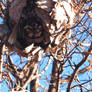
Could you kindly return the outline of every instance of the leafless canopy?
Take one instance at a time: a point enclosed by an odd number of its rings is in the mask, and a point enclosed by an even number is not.
[[[92,90],[92,78],[91,74],[92,74],[91,70],[92,66],[92,0],[4,0],[6,1],[0,0],[0,19],[4,20],[0,24],[0,80],[1,92],[4,88],[6,84],[7,86],[8,90],[12,92],[16,91],[19,92],[72,92],[70,91],[77,92],[91,92]]]

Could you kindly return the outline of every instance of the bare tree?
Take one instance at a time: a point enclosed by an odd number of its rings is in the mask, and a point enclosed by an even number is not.
[[[35,92],[39,92],[41,89],[41,92],[47,91],[48,92],[69,92],[78,90],[80,92],[87,92],[92,91],[92,86],[91,88],[92,80],[91,74],[92,62],[92,1],[90,0],[4,0],[6,1],[1,0],[0,3],[0,16],[3,20],[3,22],[0,26],[0,86],[4,85],[4,81],[7,85],[8,88],[9,86],[9,91],[14,92],[14,91],[21,92],[28,92],[26,91]],[[28,90],[29,85],[30,86],[30,90]]]

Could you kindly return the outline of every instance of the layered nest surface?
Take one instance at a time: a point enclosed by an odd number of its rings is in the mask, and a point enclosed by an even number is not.
[[[65,54],[67,50],[66,51],[67,47],[65,44],[67,44],[67,39],[69,34],[68,33],[69,30],[66,28],[64,28],[63,21],[65,21],[65,19],[59,19],[56,17],[58,12],[57,12],[59,8],[62,10],[63,10],[63,14],[60,14],[63,16],[67,11],[65,13],[64,9],[65,10],[64,8],[65,7],[63,2],[61,3],[64,7],[63,7],[59,5],[57,8],[58,2],[53,2],[53,0],[48,1],[48,0],[14,0],[14,1],[9,4],[11,5],[7,8],[8,10],[8,18],[6,18],[5,23],[5,25],[7,25],[9,32],[8,36],[6,38],[6,45],[9,49],[9,50],[21,53],[22,55],[30,53],[34,50],[32,49],[35,48],[37,53],[37,49],[39,52],[39,47],[47,53],[48,52],[52,52],[50,53],[57,57],[58,51],[59,53],[61,58],[63,52]],[[57,22],[60,23],[60,28],[57,29]],[[28,47],[30,47],[30,49],[29,51],[25,51],[25,49]],[[67,21],[68,19],[66,20],[67,24],[66,22],[67,26],[70,22],[71,21]],[[44,3],[42,6],[43,1],[47,2],[46,5]],[[65,17],[68,18],[66,13],[66,15]],[[62,22],[60,21],[58,20],[62,20]],[[68,3],[67,1],[66,3]]]
[[[9,25],[9,27],[11,31],[10,35],[9,35],[7,40],[6,45],[12,49],[14,49],[18,51],[22,51],[28,46],[32,44],[34,44],[34,47],[40,46],[42,49],[46,50],[48,46],[50,43],[50,34],[48,30],[49,30],[49,26],[51,21],[49,14],[50,13],[48,13],[43,9],[39,8],[36,3],[35,0],[23,0],[23,2],[20,1],[20,5],[19,5],[16,7],[15,5],[19,4],[19,2],[17,1],[12,2],[10,7],[9,10],[9,17],[10,15],[9,19],[11,20],[8,21]],[[21,4],[23,6],[20,6]],[[16,10],[15,12],[13,11]],[[14,17],[13,15],[14,13]]]

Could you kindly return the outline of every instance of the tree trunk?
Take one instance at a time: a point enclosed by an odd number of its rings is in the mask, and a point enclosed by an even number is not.
[[[38,78],[35,79],[30,82],[30,92],[39,92],[39,89],[37,81],[38,81]],[[37,68],[36,74],[38,74],[38,70]]]
[[[62,70],[60,66],[60,64],[58,60],[54,59],[53,64],[52,72],[51,79],[50,83],[51,83],[49,87],[49,88],[48,92],[58,92],[59,90],[59,76],[61,72],[59,71]]]

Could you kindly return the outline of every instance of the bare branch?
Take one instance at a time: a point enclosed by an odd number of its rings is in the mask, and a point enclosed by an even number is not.
[[[82,64],[86,61],[89,55],[90,54],[86,54],[84,58],[82,60],[76,67],[74,71],[70,80],[67,88],[67,92],[70,92],[70,88],[73,81],[75,75],[77,74],[78,70]],[[91,52],[92,50],[92,43],[89,48],[88,52]]]

